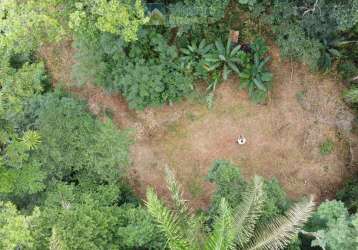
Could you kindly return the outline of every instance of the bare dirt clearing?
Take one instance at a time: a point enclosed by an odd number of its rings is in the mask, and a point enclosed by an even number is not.
[[[194,207],[206,207],[213,188],[204,178],[215,159],[229,160],[239,165],[245,176],[261,175],[267,177],[276,177],[282,184],[290,197],[297,198],[303,195],[314,194],[321,199],[330,197],[350,171],[346,166],[349,161],[349,132],[351,122],[354,118],[341,100],[339,85],[335,80],[310,73],[304,66],[295,64],[293,75],[291,65],[280,61],[277,48],[271,48],[273,59],[271,69],[274,75],[273,92],[267,105],[256,105],[251,102],[245,92],[238,90],[239,79],[234,78],[221,84],[216,93],[214,107],[211,111],[195,97],[177,104],[160,108],[150,108],[140,112],[128,110],[126,103],[120,95],[111,95],[99,88],[88,85],[78,88],[70,87],[71,91],[88,100],[90,110],[98,115],[105,107],[112,110],[114,120],[120,128],[136,128],[136,141],[131,150],[132,158],[131,179],[134,189],[143,196],[148,186],[154,186],[159,194],[166,195],[166,190],[163,172],[166,166],[172,168],[185,188],[185,196]],[[70,44],[55,48],[45,48],[41,54],[46,60],[55,82],[69,83],[70,66],[73,62]],[[329,138],[334,144],[333,152],[325,157],[320,152],[320,145]],[[241,133],[246,137],[248,143],[239,146],[235,141]],[[56,51],[61,51],[62,57],[58,57]]]

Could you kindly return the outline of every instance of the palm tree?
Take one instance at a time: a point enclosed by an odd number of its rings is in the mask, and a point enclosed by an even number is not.
[[[167,182],[173,202],[173,208],[168,209],[151,188],[147,192],[147,198],[146,205],[149,212],[157,222],[160,229],[166,237],[168,248],[172,250],[195,250],[199,249],[212,250],[226,250],[237,249],[260,250],[283,249],[300,230],[303,225],[308,219],[314,207],[314,203],[312,197],[308,200],[297,203],[283,216],[277,217],[269,225],[258,225],[256,224],[261,214],[263,206],[264,198],[263,182],[261,178],[255,177],[243,196],[243,200],[239,207],[234,210],[230,208],[224,198],[221,201],[218,214],[214,220],[213,226],[209,233],[205,233],[203,229],[203,219],[199,216],[194,216],[183,199],[180,186],[176,182],[173,174],[167,170]]]

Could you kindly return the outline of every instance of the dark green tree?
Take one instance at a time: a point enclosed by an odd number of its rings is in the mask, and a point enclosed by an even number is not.
[[[258,176],[249,184],[245,192],[242,193],[242,200],[238,207],[232,209],[228,203],[222,198],[212,225],[212,229],[208,232],[202,231],[201,219],[191,213],[181,195],[180,187],[176,182],[170,171],[167,180],[169,189],[172,195],[173,206],[172,210],[166,207],[159,199],[153,190],[149,189],[147,193],[147,199],[146,203],[149,212],[157,222],[159,227],[166,237],[169,249],[267,249],[284,249],[295,236],[305,222],[309,218],[314,206],[313,200],[298,203],[288,211],[286,215],[274,218],[270,224],[260,224],[258,220],[262,211],[265,197],[263,187],[263,182]]]

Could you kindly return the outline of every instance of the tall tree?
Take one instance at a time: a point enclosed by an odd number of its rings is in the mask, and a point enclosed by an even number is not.
[[[141,26],[149,20],[145,16],[144,9],[140,0],[120,0],[122,1],[114,0],[82,0],[75,3],[75,8],[70,15],[70,27],[81,34],[87,33],[90,31],[95,32],[96,29],[102,32],[107,32],[121,36],[126,41],[132,41],[137,39],[137,32]]]
[[[24,103],[33,96],[42,92],[42,82],[45,78],[43,63],[36,63],[32,64],[26,63],[19,68],[15,68],[10,65],[10,60],[5,59],[1,62],[0,79],[0,125],[1,129],[0,136],[0,179],[2,184],[0,188],[0,193],[12,193],[16,195],[23,193],[31,194],[39,191],[44,188],[42,181],[45,175],[42,173],[38,164],[30,158],[30,153],[36,150],[40,142],[40,136],[36,131],[19,128],[16,119],[23,111]]]
[[[224,199],[221,200],[218,214],[209,233],[205,233],[199,225],[200,218],[194,216],[189,210],[181,196],[180,188],[170,174],[167,182],[172,195],[174,209],[172,210],[166,207],[159,199],[153,190],[149,189],[147,193],[147,199],[146,203],[149,212],[158,223],[161,230],[167,238],[167,243],[170,249],[275,249],[284,249],[296,235],[310,216],[314,206],[312,199],[295,204],[284,216],[279,216],[273,219],[271,223],[264,225],[258,225],[257,222],[262,210],[264,199],[263,181],[259,177],[255,177],[249,187],[243,195],[242,202],[236,209],[232,210]]]
[[[0,201],[0,237],[1,239],[0,244],[0,248],[5,250],[22,249],[32,249],[34,244],[34,239],[31,233],[34,222],[39,216],[39,210],[35,209],[32,215],[29,216],[21,215],[18,211],[15,205],[9,202],[3,203],[5,202]]]
[[[39,1],[31,0],[18,1],[16,0],[4,0],[0,2],[0,55],[9,55],[12,53],[26,53],[37,48],[45,41],[55,41],[59,39],[63,33],[62,27],[58,21],[49,14],[48,9],[43,6]]]
[[[323,249],[330,250],[340,249],[353,250],[358,248],[358,218],[357,214],[350,215],[347,209],[342,202],[334,200],[332,201],[327,201],[322,203],[312,217],[307,225],[306,230],[309,232],[304,232],[304,235],[314,238],[313,239],[310,246],[318,246]]]

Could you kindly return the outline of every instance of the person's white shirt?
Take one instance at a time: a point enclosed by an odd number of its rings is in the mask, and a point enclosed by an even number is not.
[[[246,138],[241,135],[240,135],[237,140],[237,143],[240,145],[242,145],[246,143]]]

